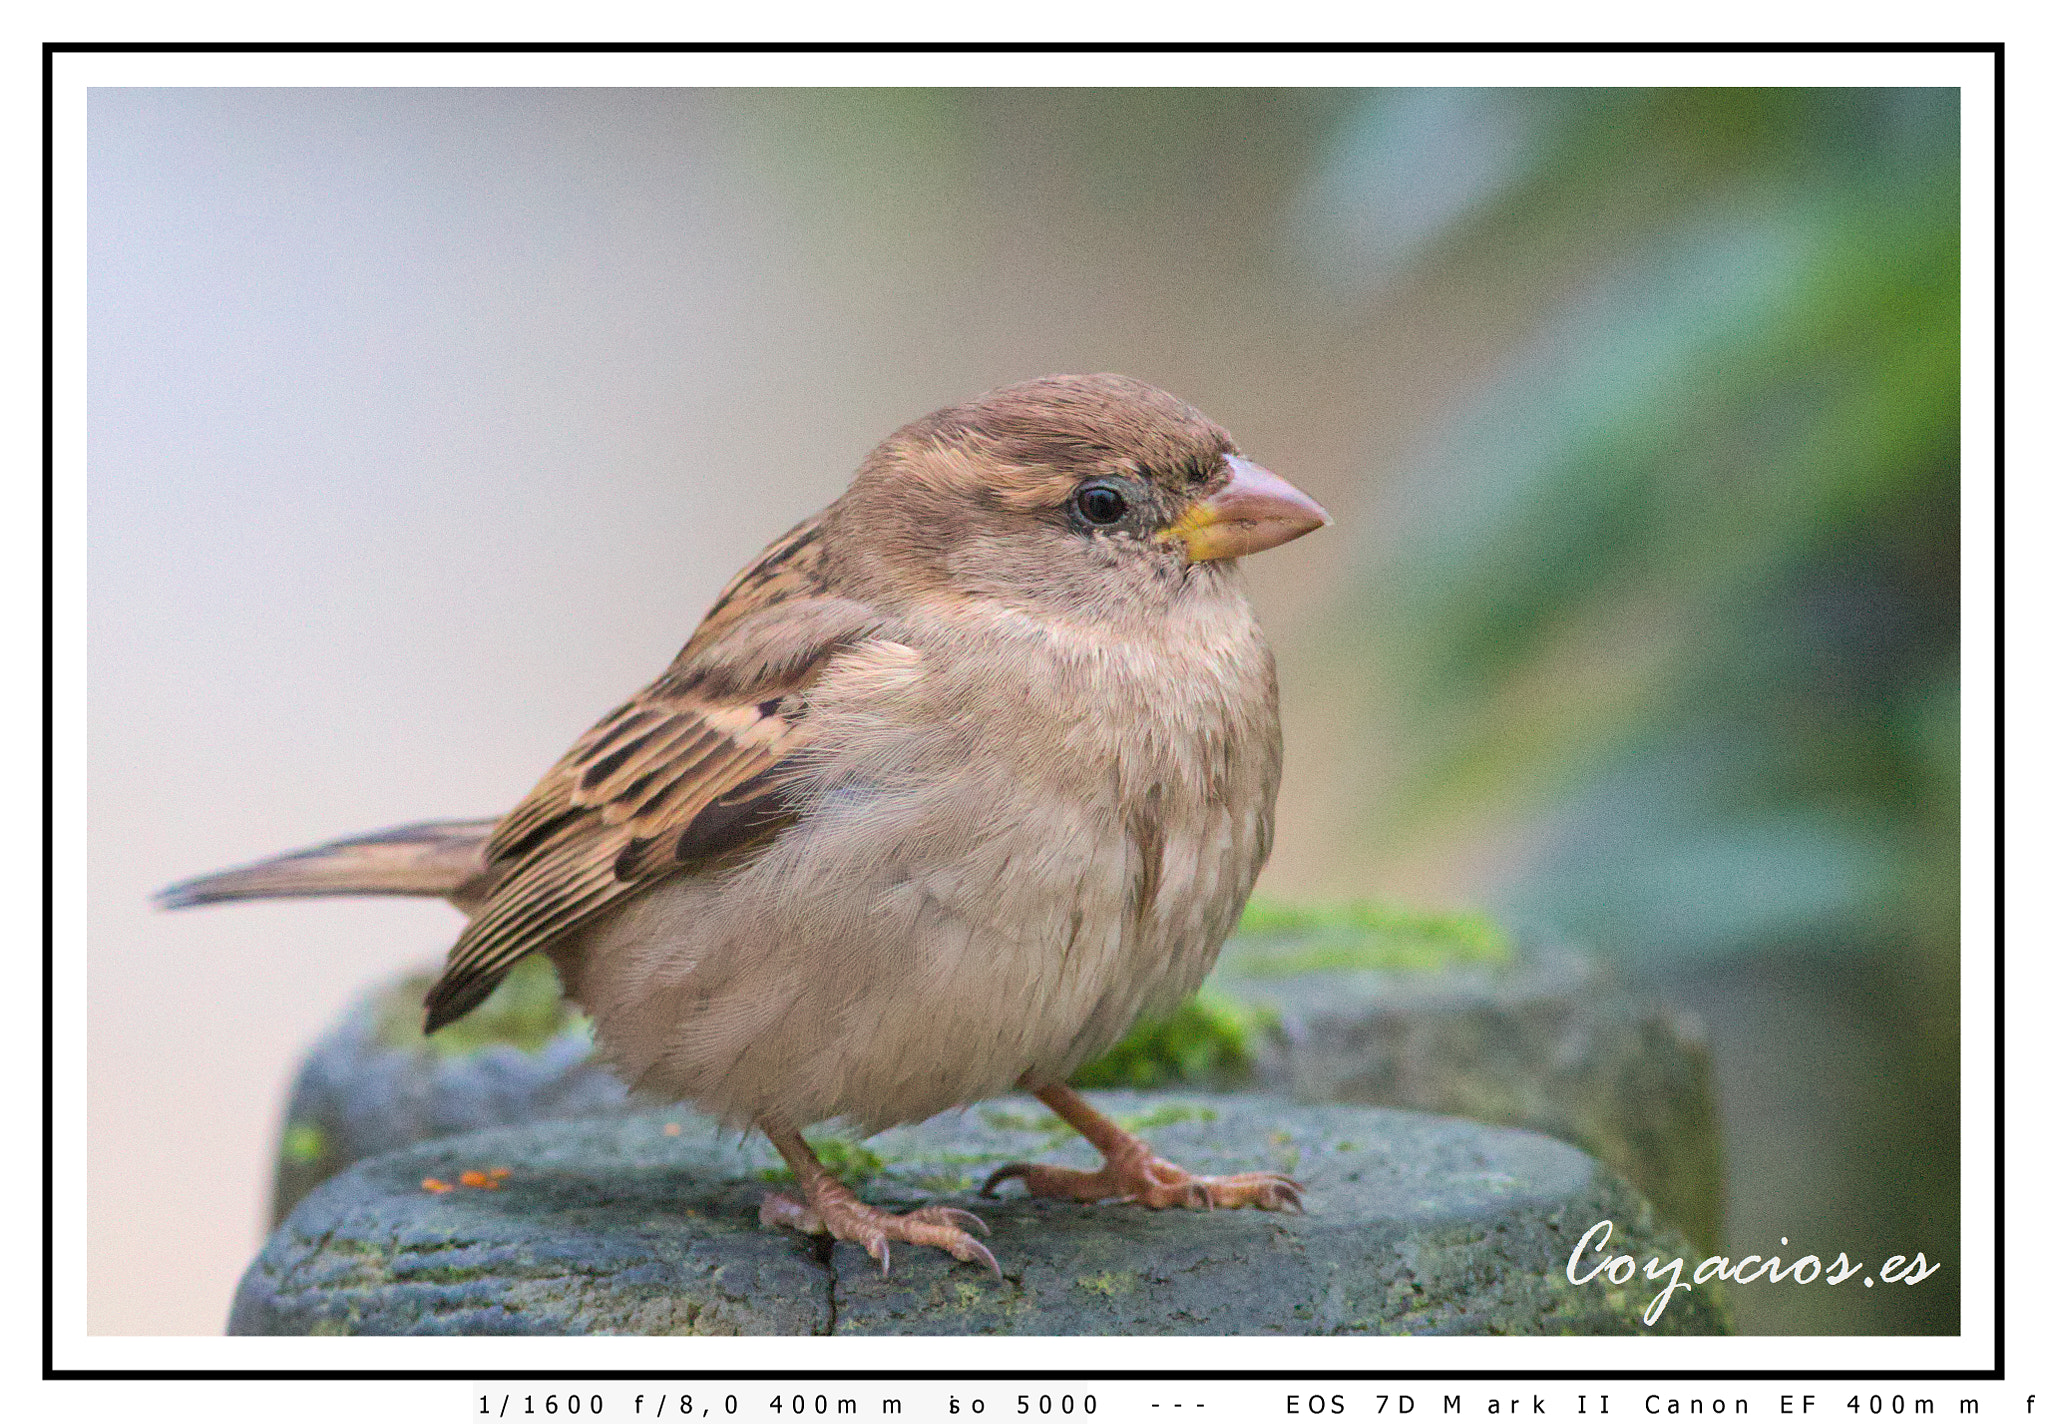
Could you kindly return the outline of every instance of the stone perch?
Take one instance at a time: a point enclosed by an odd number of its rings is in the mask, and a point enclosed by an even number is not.
[[[1163,1025],[1144,1026],[1075,1080],[1078,1087],[1260,1088],[1302,1101],[1405,1107],[1542,1132],[1586,1150],[1647,1196],[1663,1218],[1709,1251],[1721,1237],[1722,1160],[1710,1058],[1697,1023],[1625,982],[1602,960],[1536,936],[1511,937],[1480,915],[1424,915],[1373,906],[1291,908],[1255,903],[1201,995]],[[588,1025],[564,1006],[548,965],[536,957],[522,964],[485,1005],[428,1040],[419,1033],[428,973],[368,995],[309,1052],[292,1088],[273,1191],[273,1226],[316,1184],[355,1162],[437,1137],[501,1125],[629,1112],[625,1090],[592,1060]]]
[[[1017,1158],[1092,1166],[1092,1151],[1030,1098],[988,1103],[849,1145],[813,1135],[823,1157],[871,1200],[898,1210],[937,1201],[969,1206],[986,1219],[1006,1280],[932,1250],[898,1249],[888,1278],[857,1248],[756,1225],[758,1198],[785,1175],[771,1149],[682,1109],[492,1129],[427,1142],[360,1162],[311,1191],[275,1233],[241,1282],[228,1327],[233,1334],[1471,1334],[1726,1333],[1728,1319],[1718,1290],[1677,1291],[1652,1327],[1641,1319],[1655,1292],[1642,1283],[1569,1285],[1565,1263],[1585,1230],[1605,1219],[1615,1223],[1607,1253],[1697,1255],[1627,1184],[1580,1150],[1539,1135],[1404,1111],[1291,1102],[1267,1095],[1101,1092],[1093,1100],[1185,1167],[1209,1173],[1275,1166],[1307,1184],[1309,1214],[1152,1212],[1126,1205],[979,1199],[973,1189],[993,1166]]]
[[[1629,983],[1612,965],[1574,947],[1531,936],[1513,956],[1448,963],[1425,970],[1358,967],[1332,951],[1327,938],[1245,938],[1227,948],[1208,992],[1252,1006],[1268,1024],[1257,1051],[1259,1085],[1304,1101],[1399,1106],[1542,1132],[1588,1151],[1647,1196],[1661,1214],[1701,1248],[1713,1250],[1721,1241],[1724,1188],[1723,1154],[1710,1053],[1699,1021]]]

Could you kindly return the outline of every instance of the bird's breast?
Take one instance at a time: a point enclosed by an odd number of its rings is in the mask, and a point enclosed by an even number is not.
[[[804,814],[750,864],[718,879],[683,878],[611,920],[590,974],[601,1038],[632,1082],[692,1098],[738,1121],[770,1112],[801,1123],[841,1114],[873,1127],[922,1117],[1032,1080],[1061,1078],[1114,1043],[1140,1012],[1173,1003],[1197,986],[1240,911],[1267,851],[1280,760],[1270,658],[1247,609],[1242,620],[1212,619],[1206,635],[1117,641],[1078,630],[1001,626],[905,640],[919,653],[916,676],[811,688]]]
[[[1045,1073],[1066,1072],[1113,1041],[1139,1012],[1176,1003],[1199,983],[1234,923],[1267,856],[1281,765],[1273,662],[1248,606],[1241,599],[1139,636],[1106,636],[1092,629],[1025,623],[956,650],[953,660],[931,658],[929,717],[961,739],[950,765],[961,768],[951,824],[965,827],[947,884],[953,911],[1019,928],[1014,951],[1044,977],[1073,988],[1067,1002],[1085,1007],[1066,1028],[1048,1026],[1048,1038],[1073,1037],[1046,1049]]]

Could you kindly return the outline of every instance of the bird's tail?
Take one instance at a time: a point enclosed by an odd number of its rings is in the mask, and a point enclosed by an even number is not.
[[[484,850],[495,820],[422,822],[339,840],[232,869],[183,881],[158,892],[154,899],[165,909],[246,899],[354,895],[406,895],[442,897],[469,911],[481,900],[487,877]]]

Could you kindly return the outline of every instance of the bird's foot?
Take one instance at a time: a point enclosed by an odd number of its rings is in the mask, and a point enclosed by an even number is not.
[[[770,1192],[759,1206],[762,1226],[789,1226],[806,1233],[859,1244],[878,1262],[885,1277],[890,1265],[890,1240],[938,1246],[960,1260],[984,1265],[1001,1281],[1003,1273],[994,1255],[965,1229],[969,1224],[985,1234],[989,1228],[974,1214],[958,1208],[930,1205],[899,1216],[883,1212],[860,1201],[846,1186],[828,1172],[799,1133],[785,1122],[763,1117],[761,1130],[787,1161],[801,1188],[802,1198]]]
[[[1002,1280],[1002,1269],[991,1251],[965,1229],[970,1226],[986,1234],[988,1227],[973,1213],[954,1207],[928,1206],[897,1216],[862,1203],[838,1182],[828,1180],[831,1188],[818,1191],[814,1200],[804,1201],[775,1191],[768,1194],[759,1206],[762,1226],[786,1226],[810,1235],[825,1235],[862,1246],[879,1264],[883,1275],[889,1274],[891,1240],[938,1246],[960,1260],[981,1263]]]
[[[1094,1109],[1063,1083],[1045,1083],[1033,1089],[1035,1095],[1103,1154],[1105,1166],[1093,1172],[1017,1161],[998,1168],[981,1187],[982,1196],[993,1197],[1000,1182],[1021,1176],[1030,1195],[1081,1201],[1134,1201],[1154,1209],[1173,1207],[1228,1209],[1252,1206],[1265,1210],[1304,1211],[1301,1183],[1281,1173],[1260,1171],[1223,1176],[1198,1176],[1157,1155],[1148,1144]]]
[[[1135,1202],[1150,1208],[1232,1209],[1251,1206],[1266,1210],[1303,1210],[1301,1183],[1278,1172],[1259,1171],[1223,1176],[1196,1175],[1159,1156],[1139,1141],[1135,1152],[1120,1153],[1095,1171],[1021,1162],[1009,1163],[993,1172],[981,1188],[981,1195],[992,1198],[1000,1182],[1021,1177],[1030,1196],[1082,1201]]]

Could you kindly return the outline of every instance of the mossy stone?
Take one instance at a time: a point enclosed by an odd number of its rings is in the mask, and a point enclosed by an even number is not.
[[[1303,1099],[1417,1108],[1538,1130],[1585,1148],[1637,1186],[1688,1237],[1711,1248],[1721,1232],[1721,1144],[1707,1049],[1696,1023],[1623,981],[1599,959],[1527,934],[1513,934],[1479,913],[1427,913],[1374,902],[1304,907],[1256,899],[1202,992],[1164,1020],[1143,1024],[1073,1080],[1080,1088],[1261,1088]],[[353,1162],[430,1138],[501,1124],[627,1111],[625,1090],[593,1060],[588,1023],[564,1005],[545,959],[526,959],[477,1011],[429,1038],[418,1031],[428,974],[371,993],[310,1053],[293,1086],[278,1155],[273,1224],[315,1185]]]
[[[628,1093],[593,1057],[589,1024],[563,1001],[549,962],[536,955],[521,963],[487,1001],[465,1019],[430,1037],[421,1034],[422,1003],[432,976],[418,974],[367,993],[311,1048],[294,1078],[282,1126],[272,1194],[273,1226],[314,1187],[355,1162],[423,1141],[496,1125],[624,1112]]]
[[[1519,936],[1513,955],[1469,954],[1428,971],[1347,965],[1315,935],[1244,937],[1228,945],[1205,991],[1268,1018],[1274,1029],[1261,1041],[1258,1083],[1301,1100],[1407,1107],[1544,1132],[1589,1151],[1642,1191],[1689,1239],[1711,1250],[1722,1235],[1724,1183],[1723,1149],[1710,1052],[1699,1021],[1622,978],[1610,963],[1566,945],[1531,935]]]
[[[1029,1098],[990,1103],[868,1139],[865,1198],[899,1210],[937,1200],[968,1206],[986,1218],[1005,1280],[931,1249],[898,1245],[887,1277],[857,1248],[756,1225],[757,1202],[780,1168],[772,1149],[682,1110],[495,1129],[419,1145],[358,1164],[313,1191],[276,1231],[242,1281],[230,1319],[230,1333],[1265,1334],[1724,1333],[1727,1319],[1718,1290],[1678,1293],[1652,1328],[1642,1321],[1651,1291],[1569,1285],[1564,1264],[1582,1233],[1601,1219],[1615,1222],[1610,1252],[1693,1254],[1633,1190],[1581,1151],[1536,1135],[1403,1111],[1295,1104],[1262,1095],[1100,1093],[1093,1100],[1189,1169],[1211,1172],[1280,1167],[1306,1183],[1308,1214],[1167,1211],[971,1195],[990,1168],[1018,1158],[1092,1166],[1092,1151]]]

